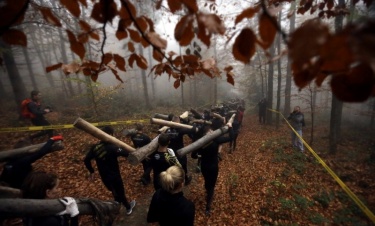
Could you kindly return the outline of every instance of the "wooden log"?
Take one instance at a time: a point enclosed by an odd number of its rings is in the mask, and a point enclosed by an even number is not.
[[[194,116],[194,117],[198,119],[202,119],[202,115],[195,110],[196,109],[191,108],[190,111]]]
[[[0,206],[0,218],[28,217],[39,217],[55,215],[61,211],[65,210],[65,206],[57,199],[1,199]],[[95,211],[90,204],[76,199],[79,211],[79,215],[94,215]],[[119,212],[121,206],[119,203],[112,201],[105,201],[95,200],[100,201],[105,207],[111,211],[115,212]]]
[[[197,123],[209,125],[212,125],[212,122],[210,121],[205,120],[201,119],[194,119],[189,122],[193,123]]]
[[[131,165],[136,165],[138,164],[149,155],[155,151],[158,147],[158,140],[159,136],[157,136],[148,144],[144,146],[129,154],[128,158],[127,159]]]
[[[3,151],[0,152],[0,162],[5,162],[14,159],[22,157],[30,154],[40,150],[46,143],[46,142],[42,143],[24,147],[11,150]],[[61,141],[57,141],[52,145],[52,149],[51,152],[58,151],[64,149],[64,146],[62,142]]]
[[[5,186],[0,186],[0,199],[9,198],[20,198],[22,197],[22,193],[20,189],[17,189]]]
[[[168,115],[156,113],[154,116],[154,118],[163,119],[164,120],[168,120],[169,119]]]
[[[120,147],[129,152],[132,152],[136,150],[131,146],[112,136],[104,132],[98,128],[89,123],[83,119],[81,118],[77,118],[73,125],[77,128],[82,130],[87,133],[101,140],[102,141],[111,143],[116,145]]]
[[[159,125],[166,126],[173,128],[179,128],[192,129],[193,127],[194,126],[178,123],[164,120],[160,119],[152,118],[150,120],[151,124],[155,124]]]
[[[194,142],[189,145],[188,145],[183,148],[176,151],[177,155],[180,157],[181,157],[194,151],[202,147],[210,142],[216,138],[228,132],[229,131],[229,127],[226,125],[216,130],[211,133],[207,134],[201,138]],[[228,123],[232,123],[234,119],[235,115],[234,113],[228,121]]]

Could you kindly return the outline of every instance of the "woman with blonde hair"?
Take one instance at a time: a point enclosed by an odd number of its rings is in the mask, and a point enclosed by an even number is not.
[[[193,202],[185,198],[182,191],[184,185],[185,179],[185,175],[184,171],[181,167],[177,166],[171,166],[165,171],[161,172],[159,177],[160,183],[162,188],[157,190],[154,194],[152,198],[147,217],[147,222],[152,223],[158,222],[161,226],[177,225],[190,226],[194,225],[195,211],[195,206]]]

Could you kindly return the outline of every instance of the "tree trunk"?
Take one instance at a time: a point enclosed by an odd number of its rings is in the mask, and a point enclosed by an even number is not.
[[[273,105],[273,84],[274,68],[274,64],[272,60],[269,64],[268,71],[268,86],[267,91],[268,89],[267,100],[267,108],[272,109]],[[272,122],[273,114],[272,114],[268,112],[267,111],[266,118],[268,124],[272,124]],[[273,43],[269,50],[270,57],[271,59],[274,55],[275,51],[275,46]]]
[[[36,27],[38,28],[39,39],[41,40],[41,44],[40,46],[41,50],[41,54],[43,55],[45,60],[46,66],[51,65],[48,48],[46,50],[44,42],[44,37],[45,37],[40,27]],[[46,75],[47,80],[50,86],[50,88],[54,89],[55,85],[54,80],[51,74],[50,75]],[[43,71],[42,74],[45,74],[45,68],[46,70],[45,66],[42,71]],[[48,35],[47,38],[48,39]],[[48,40],[47,41],[48,44]]]
[[[276,80],[278,81],[277,86],[277,97],[276,110],[279,111],[280,111],[281,99],[281,58],[279,58],[277,62],[278,75],[278,79]],[[277,55],[280,55],[281,53],[281,35],[280,32],[277,36],[277,41],[276,39],[277,45]],[[279,126],[280,118],[280,114],[276,114],[276,127],[278,130]],[[279,17],[278,22],[280,26],[282,11],[279,12]]]
[[[135,150],[134,152],[130,153],[127,159],[130,164],[135,165],[139,164],[142,160],[155,151],[158,147],[158,142],[159,136],[157,136],[148,144],[140,148]]]
[[[374,129],[375,121],[375,99],[373,99],[372,108],[371,116],[370,127],[372,129]]]
[[[9,187],[4,186],[0,186],[0,199],[11,198],[21,198],[22,196],[22,194],[21,190]]]
[[[0,46],[2,50],[3,59],[13,91],[15,98],[16,105],[18,109],[18,112],[20,112],[20,105],[23,99],[28,96],[26,92],[26,89],[15,62],[11,47],[3,42],[4,41],[0,40]]]
[[[169,119],[168,115],[156,113],[155,115],[154,113],[154,118],[156,118],[160,119],[167,120]]]
[[[148,92],[147,80],[146,76],[146,72],[145,70],[141,70],[142,77],[142,81],[144,97],[146,106],[146,109],[151,109],[151,108]],[[143,54],[143,48],[140,44],[139,46],[139,52],[142,56]]]
[[[288,59],[286,77],[285,88],[285,92],[284,115],[288,115],[291,111],[291,89],[292,83],[291,66],[291,62],[289,58]],[[295,13],[295,7],[296,3],[292,1],[291,5],[290,10],[293,10],[294,13],[293,14],[290,18],[290,22],[289,33],[293,32],[295,29],[295,22],[296,18]]]
[[[56,215],[56,214],[65,210],[65,206],[57,199],[1,199],[0,206],[0,218],[28,217],[39,217]],[[79,215],[95,215],[95,211],[92,207],[86,200],[93,200],[98,201],[108,209],[113,212],[118,213],[120,209],[121,205],[119,203],[112,201],[102,201],[94,199],[76,199],[79,211]]]
[[[64,99],[66,98],[68,94],[65,84],[64,80],[65,80],[64,76],[62,72],[62,70],[58,70],[61,83],[62,91],[63,94],[62,99],[66,100]],[[52,44],[52,47],[53,53],[55,57],[56,62],[61,62],[61,60],[57,54],[56,48],[57,49],[58,49],[55,42],[53,40]]]
[[[33,88],[33,90],[38,90],[38,86],[35,79],[32,63],[30,59],[30,58],[27,47],[23,48],[22,49],[25,59],[26,63],[29,73],[29,77],[30,77]]]
[[[331,112],[330,125],[330,134],[329,138],[330,148],[329,148],[331,154],[335,154],[337,150],[337,144],[340,138],[341,120],[342,116],[343,102],[336,98],[336,97],[333,93],[332,96]],[[344,16],[342,15],[337,15],[335,18],[335,29],[337,32],[342,29]],[[341,7],[345,6],[345,1],[343,0],[338,0],[338,6]]]
[[[62,60],[64,64],[69,64],[68,59],[66,51],[66,48],[63,35],[61,29],[58,29],[60,42],[59,41],[60,47]],[[67,85],[69,92],[70,93],[67,93],[68,98],[70,96],[74,96],[74,92],[72,84],[73,83],[69,80],[70,76],[71,75],[65,75],[65,79],[64,79]]]
[[[177,155],[181,157],[190,153],[202,147],[207,144],[214,139],[228,132],[229,131],[229,127],[228,126],[224,126],[219,129],[216,130],[211,133],[207,134],[193,143],[183,148],[176,151]],[[228,119],[228,123],[232,123],[234,119],[236,114],[233,114],[229,120]]]
[[[102,141],[114,144],[120,147],[129,152],[131,152],[135,151],[135,149],[127,144],[108,134],[104,132],[98,128],[89,123],[83,119],[81,118],[77,118],[75,122],[73,123],[74,127],[75,127],[97,138]]]
[[[193,127],[193,126],[180,123],[173,122],[164,120],[163,119],[151,118],[150,121],[151,124],[161,125],[163,126],[167,126],[173,128],[190,129],[194,128]]]
[[[14,159],[22,157],[30,154],[40,150],[46,143],[46,142],[42,143],[24,147],[11,150],[3,151],[0,152],[0,162],[5,162]],[[64,144],[63,146],[62,142],[56,142],[52,145],[51,150],[51,152],[58,151],[64,149]]]

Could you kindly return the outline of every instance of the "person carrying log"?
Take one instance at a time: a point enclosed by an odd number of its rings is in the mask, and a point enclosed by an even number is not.
[[[184,143],[183,139],[184,135],[186,135],[193,134],[197,132],[197,129],[194,125],[191,129],[175,128],[168,128],[165,132],[170,138],[170,142],[168,146],[168,148],[172,149],[173,150],[178,150],[184,147]],[[192,179],[192,177],[188,175],[187,162],[187,156],[185,155],[186,156],[177,157],[179,162],[180,162],[185,172],[185,185],[189,185]],[[170,121],[177,123],[180,123],[180,119],[179,117],[172,114],[169,117]]]
[[[166,170],[171,166],[176,165],[180,167],[182,167],[175,154],[173,150],[169,148],[168,147],[168,146],[170,142],[170,137],[166,134],[164,133],[159,135],[158,142],[158,146],[157,150],[150,155],[150,158],[153,171],[153,182],[155,191],[161,188],[160,179],[159,177],[160,173]]]
[[[91,160],[95,159],[98,170],[102,181],[108,190],[111,191],[113,196],[116,201],[124,205],[126,209],[126,214],[129,215],[131,214],[133,209],[136,204],[135,200],[128,202],[126,196],[117,158],[120,156],[126,157],[128,156],[128,152],[111,143],[101,141],[97,144],[93,145],[87,154],[84,160],[84,164],[90,173],[90,180],[93,181],[94,179],[94,168],[92,167]],[[114,132],[113,128],[109,126],[106,126],[101,130],[110,135],[113,136]]]
[[[60,182],[57,176],[54,174],[43,172],[31,172],[27,177],[21,187],[23,198],[28,199],[54,199],[60,197],[60,191],[59,184]],[[23,219],[24,226],[78,226],[78,216],[79,212],[77,204],[74,198],[68,197],[60,198],[60,202],[65,205],[66,209],[61,212],[51,216],[37,217],[27,217]]]
[[[135,132],[131,133],[128,134],[128,135],[132,141],[135,148],[140,148],[150,143],[151,141],[150,137],[143,133],[143,125],[141,124],[136,124],[136,128]],[[147,185],[151,182],[151,178],[150,173],[151,175],[152,167],[150,161],[150,159],[146,157],[143,161],[142,159],[142,164],[144,172],[140,180],[141,180],[142,184],[146,186]]]
[[[210,215],[211,211],[211,205],[213,200],[214,192],[219,170],[218,162],[218,158],[219,146],[224,143],[229,142],[233,139],[233,134],[232,123],[228,122],[227,125],[229,128],[229,136],[221,136],[216,138],[201,148],[192,152],[192,157],[196,159],[198,155],[201,155],[201,171],[205,182],[204,186],[206,191],[206,215]],[[203,135],[207,135],[213,131],[213,127],[208,125],[204,127]]]
[[[242,123],[244,112],[245,109],[241,106],[238,106],[236,113],[236,116],[233,122],[233,128],[234,136],[232,140],[231,142],[230,140],[230,146],[229,153],[232,153],[236,148],[236,143],[238,136],[240,132],[240,130]]]
[[[53,152],[52,148],[53,144],[57,141],[63,140],[63,138],[60,134],[52,137],[37,151],[25,156],[14,159],[9,161],[4,165],[3,170],[0,177],[0,181],[11,187],[16,188],[20,188],[24,180],[27,176],[33,169],[32,164],[43,157],[47,154]]]

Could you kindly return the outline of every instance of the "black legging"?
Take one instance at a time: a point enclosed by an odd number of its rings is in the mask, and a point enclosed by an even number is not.
[[[206,201],[207,201],[206,206],[206,210],[210,210],[213,199],[214,193],[214,189],[217,181],[219,168],[218,167],[217,165],[212,165],[214,164],[208,165],[202,163],[201,167],[201,171],[204,178],[205,184],[206,194],[207,192]]]
[[[127,209],[129,210],[131,207],[126,197],[125,192],[124,186],[121,177],[119,178],[103,181],[104,185],[106,186],[109,191],[111,191],[113,196],[115,200],[116,201],[123,204],[126,208]]]
[[[188,175],[187,162],[187,156],[185,155],[181,157],[177,157],[177,158],[180,163],[182,167],[185,172],[185,181],[189,180],[188,179]]]
[[[36,119],[31,119],[32,124],[36,126],[47,126],[52,125],[44,118],[34,118]],[[31,139],[34,139],[38,137],[45,136],[43,135],[48,135],[49,138],[53,136],[53,130],[41,130],[41,131],[37,133],[30,136]]]

